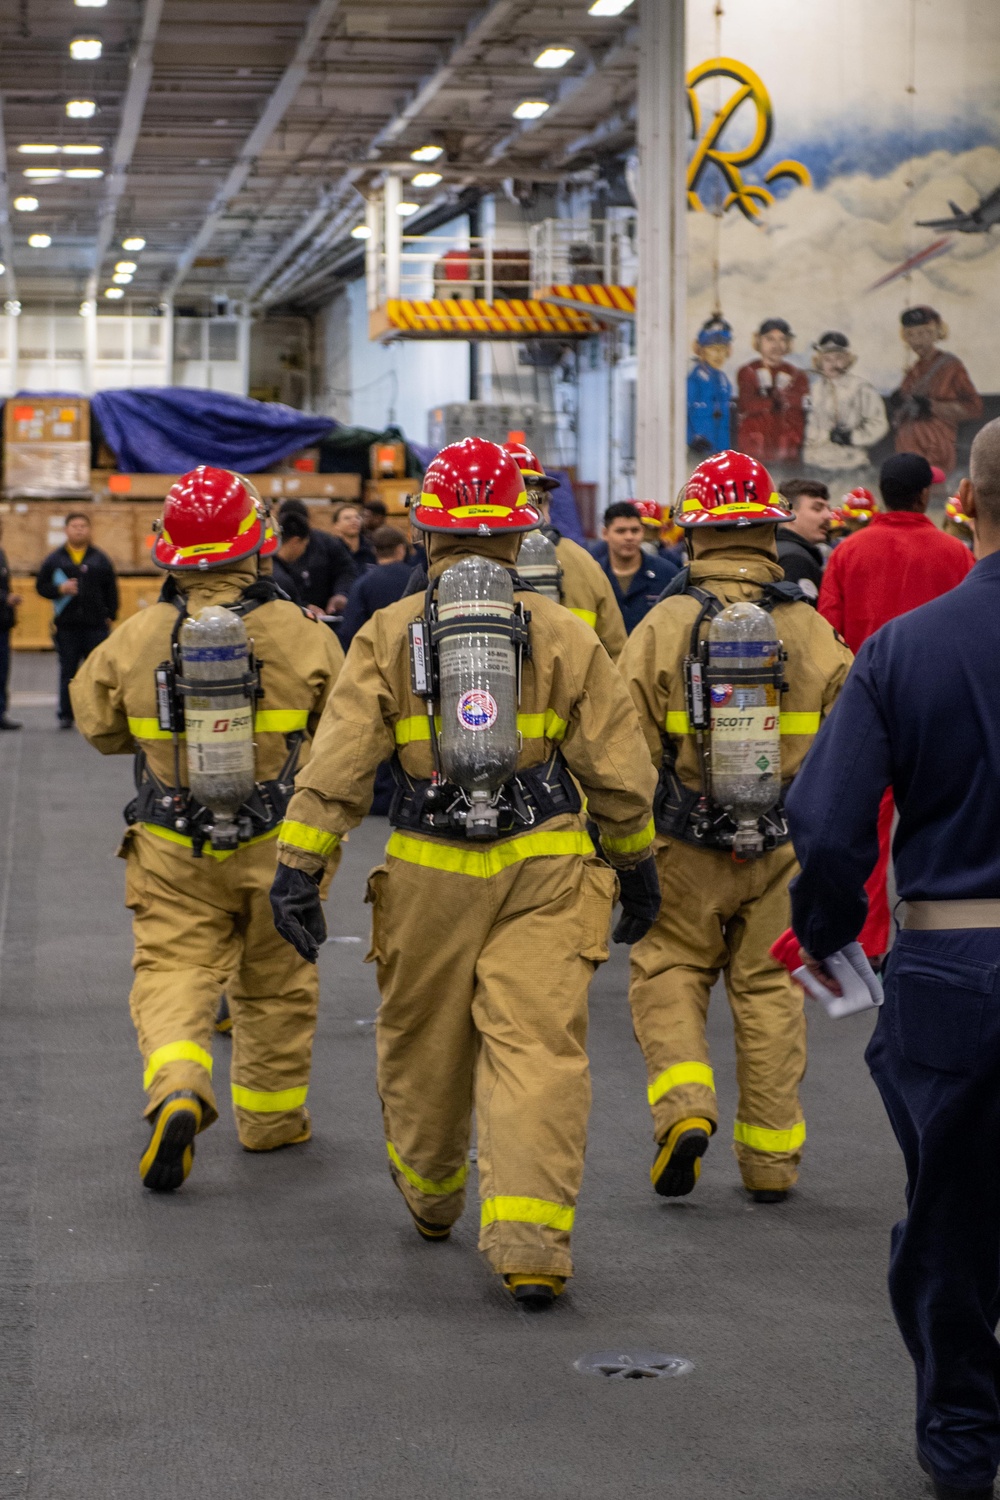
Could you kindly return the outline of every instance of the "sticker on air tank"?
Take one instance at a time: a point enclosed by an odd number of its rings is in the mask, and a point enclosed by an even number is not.
[[[459,723],[463,728],[476,732],[491,728],[497,720],[498,708],[495,700],[489,692],[481,689],[467,691],[459,699],[457,705],[457,715]]]
[[[761,736],[772,736],[778,732],[779,724],[778,714],[772,706],[748,706],[735,711],[725,712],[713,711],[711,715],[711,734],[718,739],[740,740],[756,739]]]
[[[711,702],[713,707],[723,707],[729,704],[733,696],[733,686],[730,684],[714,684],[710,690]]]

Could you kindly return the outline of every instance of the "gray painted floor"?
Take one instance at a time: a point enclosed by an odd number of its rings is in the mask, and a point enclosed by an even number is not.
[[[901,1208],[902,1166],[861,1058],[869,1023],[811,1015],[811,1066],[804,1093],[810,1140],[801,1189],[784,1207],[748,1205],[723,1133],[716,1137],[695,1195],[668,1205],[647,1184],[651,1145],[642,1067],[628,1022],[625,955],[619,950],[593,985],[592,1030],[595,1100],[571,1291],[549,1316],[532,1319],[512,1309],[479,1259],[472,1213],[446,1245],[419,1242],[387,1174],[373,1075],[375,989],[363,942],[331,943],[322,954],[323,997],[311,1096],[316,1138],[307,1147],[263,1157],[241,1153],[228,1117],[200,1139],[194,1175],[175,1198],[144,1194],[135,1167],[145,1140],[139,1063],[127,1010],[130,938],[115,847],[131,777],[126,759],[104,760],[54,725],[54,661],[20,656],[14,669],[25,733],[0,737],[2,991],[0,995],[0,1496],[48,1500],[171,1500],[339,1500],[343,1497],[603,1500],[627,1494],[669,1500],[902,1500],[927,1494],[911,1457],[911,1373],[889,1313],[883,1284],[889,1227]],[[332,934],[365,939],[364,874],[378,857],[386,825],[372,820],[352,837],[329,907]],[[622,1345],[686,1356],[696,1368],[683,1380],[612,1382],[573,1372],[578,1355]],[[731,1034],[724,1002],[710,1021],[724,1121],[731,1121],[734,1095]],[[223,1098],[228,1043],[215,1044]]]

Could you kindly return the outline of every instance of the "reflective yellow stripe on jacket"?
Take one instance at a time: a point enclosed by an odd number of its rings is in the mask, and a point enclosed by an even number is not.
[[[752,1126],[736,1119],[734,1126],[734,1141],[761,1152],[791,1152],[802,1146],[806,1139],[806,1127],[803,1121],[786,1130],[775,1130]]]
[[[181,1040],[157,1048],[149,1055],[143,1077],[143,1088],[148,1090],[159,1070],[170,1063],[182,1061],[192,1062],[204,1068],[211,1078],[213,1067],[212,1055],[195,1042]]]
[[[286,819],[276,832],[281,842],[309,854],[313,854],[325,859],[334,851],[340,841],[339,835],[299,822]]]
[[[493,1222],[512,1222],[536,1224],[553,1229],[568,1231],[572,1229],[575,1216],[574,1208],[539,1199],[527,1197],[500,1196],[487,1198],[483,1202],[481,1212],[481,1224],[484,1228]]]
[[[564,738],[568,726],[566,721],[549,709],[543,713],[527,714],[518,714],[517,719],[518,732],[524,740],[545,738],[551,741],[558,741]],[[395,726],[395,743],[400,746],[415,742],[427,742],[430,738],[429,722],[426,715],[416,715],[399,719]],[[441,719],[436,715],[435,726],[439,734],[441,729]]]
[[[542,831],[521,835],[486,849],[471,849],[455,844],[435,843],[398,832],[392,834],[386,848],[387,855],[419,866],[480,878],[490,878],[517,863],[530,858],[559,855],[592,855],[595,848],[586,832],[576,830],[548,831]]]
[[[670,1091],[687,1084],[701,1085],[715,1093],[714,1076],[712,1068],[704,1063],[691,1061],[676,1064],[661,1072],[647,1089],[649,1105],[654,1105]]]
[[[614,854],[627,854],[640,852],[649,846],[655,838],[655,826],[652,818],[644,829],[638,833],[620,838],[615,838],[602,834],[601,840],[603,848],[608,852]]]
[[[444,1179],[437,1181],[423,1177],[402,1160],[393,1144],[387,1141],[387,1151],[391,1162],[409,1184],[427,1196],[447,1196],[457,1191],[465,1184],[468,1174],[468,1162],[463,1163],[459,1169]]]
[[[307,729],[309,709],[292,709],[288,710],[258,710],[255,715],[254,732],[265,733],[291,733]],[[130,717],[128,721],[129,731],[135,739],[169,741],[172,737],[171,731],[160,728],[158,719],[154,717]],[[185,737],[182,731],[178,738]]]
[[[278,1091],[266,1091],[252,1090],[236,1084],[231,1084],[232,1099],[235,1106],[250,1111],[266,1113],[280,1113],[293,1110],[305,1104],[309,1086],[304,1086]]]
[[[569,612],[573,614],[580,619],[586,624],[592,628],[596,628],[597,618],[597,612],[580,608],[571,608]]]
[[[819,732],[821,717],[820,712],[781,712],[780,717],[780,734],[785,735],[814,735]],[[670,710],[666,715],[666,733],[673,735],[684,735],[693,733],[687,712]]]

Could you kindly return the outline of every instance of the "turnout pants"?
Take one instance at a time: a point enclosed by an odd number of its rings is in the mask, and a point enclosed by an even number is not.
[[[248,1149],[267,1150],[302,1137],[309,1124],[306,1102],[318,1002],[318,972],[276,933],[268,898],[277,859],[274,839],[251,845],[220,861],[206,852],[200,860],[140,826],[128,831],[123,847],[126,867],[126,904],[133,912],[135,978],[129,1001],[143,1059],[148,1117],[175,1090],[193,1090],[204,1103],[203,1128],[218,1118],[212,1083],[211,1044],[220,991],[227,991],[233,1021],[231,1079],[234,1112],[240,1141]]]
[[[647,936],[632,948],[630,998],[635,1034],[645,1056],[656,1140],[661,1143],[675,1124],[688,1117],[701,1117],[718,1126],[718,1109],[705,1032],[710,992],[721,971],[724,975],[735,1028],[739,1098],[733,1145],[743,1179],[749,1189],[786,1189],[794,1183],[806,1133],[797,1092],[807,1063],[803,994],[768,951],[790,922],[788,883],[798,869],[790,843],[753,861],[738,864],[725,852],[700,849],[669,839],[655,850],[663,901],[659,917]]]
[[[916,1369],[917,1443],[937,1478],[957,1489],[990,1486],[1000,1462],[1000,1351],[995,1332],[1000,1313],[1000,992],[1000,929],[900,933],[890,954],[885,981],[885,999],[866,1057],[906,1162],[907,1214],[892,1230],[889,1287],[894,1314]]]
[[[570,1236],[582,1174],[591,1091],[586,1047],[588,990],[596,966],[608,957],[607,939],[616,884],[614,873],[598,860],[575,855],[524,858],[492,875],[467,874],[391,857],[370,876],[367,899],[374,905],[372,951],[382,997],[377,1020],[378,1079],[391,1172],[413,1215],[435,1225],[451,1225],[463,1212],[473,1105],[476,1109],[481,1225],[479,1244],[497,1272],[571,1275]],[[413,858],[488,861],[488,854],[403,838]]]

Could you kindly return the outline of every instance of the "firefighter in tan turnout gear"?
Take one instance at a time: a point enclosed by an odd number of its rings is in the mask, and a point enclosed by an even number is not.
[[[511,441],[504,445],[521,470],[529,501],[542,515],[542,532],[554,545],[558,570],[557,593],[562,604],[595,630],[614,661],[618,659],[627,639],[624,621],[611,585],[602,568],[586,550],[570,538],[563,536],[550,522],[549,493],[559,483],[548,477],[538,458],[522,441]]]
[[[734,1019],[739,1093],[734,1146],[744,1184],[758,1202],[781,1201],[795,1181],[806,1133],[797,1090],[807,1062],[803,994],[768,950],[789,924],[788,885],[797,868],[780,801],[846,678],[852,658],[848,649],[793,585],[782,582],[774,528],[788,514],[764,466],[745,455],[726,451],[699,464],[682,492],[673,518],[687,530],[692,562],[631,635],[620,664],[660,777],[656,801],[656,854],[663,904],[657,921],[631,953],[630,1001],[636,1035],[645,1056],[657,1148],[651,1177],[661,1196],[690,1193],[719,1117],[705,1032],[710,990],[723,972]]]
[[[376,766],[392,754],[396,787],[385,863],[372,872],[367,896],[374,909],[371,957],[376,964],[381,997],[377,1021],[378,1082],[391,1172],[420,1233],[427,1239],[444,1239],[464,1208],[472,1112],[477,1111],[481,1249],[525,1308],[547,1307],[572,1273],[570,1238],[584,1158],[590,1092],[586,1047],[588,989],[596,966],[608,957],[607,941],[617,872],[596,857],[581,810],[580,788],[599,827],[606,856],[617,868],[623,911],[615,938],[631,941],[645,931],[659,908],[654,861],[651,856],[654,776],[628,692],[594,632],[553,601],[525,589],[513,571],[523,532],[539,525],[516,464],[498,445],[474,438],[444,449],[428,469],[413,520],[428,536],[428,590],[380,610],[357,634],[321,723],[309,766],[301,772],[279,841],[279,868],[272,897],[277,926],[306,956],[314,955],[324,931],[316,884],[340,840],[367,813]]]
[[[191,1168],[195,1134],[217,1119],[210,1040],[221,989],[227,990],[233,1019],[232,1098],[239,1138],[245,1149],[263,1151],[309,1139],[307,1092],[318,998],[317,971],[283,941],[274,928],[268,896],[275,869],[278,828],[292,785],[344,656],[330,629],[306,616],[272,583],[266,558],[279,544],[266,512],[250,483],[227,471],[201,467],[177,481],[168,494],[153,557],[169,574],[159,603],[128,620],[91,654],[71,685],[77,726],[102,754],[136,754],[136,798],[125,811],[129,827],[119,852],[126,861],[126,903],[133,913],[135,978],[130,1003],[143,1061],[152,1138],[139,1167],[145,1186],[159,1192],[179,1187]]]

